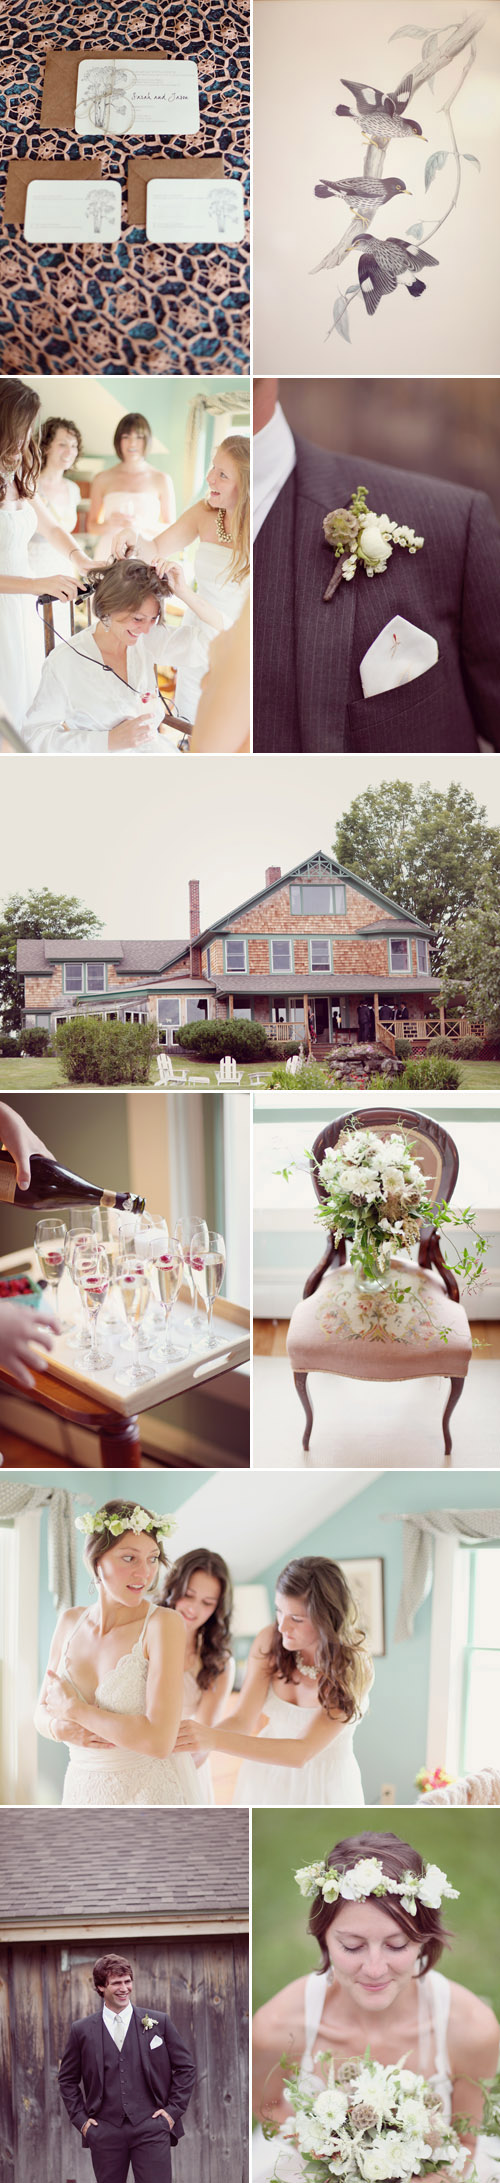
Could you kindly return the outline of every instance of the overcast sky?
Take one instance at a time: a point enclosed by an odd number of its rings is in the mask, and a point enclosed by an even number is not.
[[[284,871],[319,848],[330,852],[336,823],[355,795],[383,780],[398,778],[417,784],[430,779],[434,787],[445,792],[451,778],[462,782],[486,808],[489,822],[500,825],[500,763],[497,756],[406,758],[397,757],[280,757],[180,759],[178,763],[115,757],[114,763],[83,758],[11,757],[1,763],[2,813],[0,861],[0,903],[12,893],[48,886],[53,892],[75,894],[100,917],[108,937],[181,937],[188,931],[188,880],[200,879],[202,926],[227,912],[263,885],[266,866],[277,863]]]

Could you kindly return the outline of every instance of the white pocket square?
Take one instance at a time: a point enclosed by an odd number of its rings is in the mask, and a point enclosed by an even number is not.
[[[150,2042],[150,2048],[152,2049],[157,2048],[163,2045],[163,2040],[160,2035],[155,2035]]]
[[[410,682],[424,674],[437,662],[439,654],[436,639],[397,614],[386,626],[365,654],[360,666],[360,677],[365,698],[381,694]]]

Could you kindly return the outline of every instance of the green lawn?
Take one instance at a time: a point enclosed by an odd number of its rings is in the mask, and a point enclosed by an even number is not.
[[[56,1057],[41,1058],[29,1057],[10,1060],[0,1056],[0,1091],[68,1089],[67,1081]],[[500,1087],[500,1061],[460,1063],[460,1089]],[[175,1076],[180,1076],[185,1069],[186,1077],[209,1077],[210,1089],[214,1090],[217,1066],[215,1062],[198,1062],[186,1053],[178,1056],[172,1051],[171,1056]],[[273,1062],[258,1062],[242,1065],[242,1089],[251,1089],[251,1077],[260,1076],[262,1090],[268,1084]],[[152,1065],[149,1089],[158,1088],[156,1062]],[[87,1090],[103,1089],[91,1084],[83,1088]]]

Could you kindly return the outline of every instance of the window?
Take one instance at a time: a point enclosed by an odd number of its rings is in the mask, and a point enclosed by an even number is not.
[[[83,992],[83,963],[79,962],[67,962],[64,966],[64,982],[65,990],[69,993],[79,993]]]
[[[246,942],[244,938],[227,938],[225,943],[226,961],[226,973],[246,971],[247,966],[246,953]]]
[[[188,997],[186,1007],[186,1020],[188,1023],[207,1019],[208,1015],[208,1002],[206,998],[202,997]]]
[[[330,971],[331,966],[330,955],[330,943],[328,938],[317,937],[310,940],[310,968],[312,972]]]
[[[104,962],[94,961],[89,961],[86,966],[87,972],[87,990],[89,993],[105,991],[105,966]]]
[[[500,1633],[498,1611],[500,1580],[500,1547],[471,1549],[468,1557],[470,1569],[468,1625],[464,1661],[462,1747],[460,1770],[478,1772],[486,1763],[493,1768],[500,1768]]]
[[[421,974],[426,975],[429,971],[429,952],[428,941],[417,938],[416,946],[417,952],[417,971]]]
[[[316,883],[292,884],[290,888],[290,905],[292,914],[344,915],[346,906],[345,885],[341,882],[332,884],[324,883]]]
[[[243,1018],[246,1020],[252,1020],[252,1008],[248,1005],[244,999],[240,1000],[239,996],[235,994],[233,998],[233,1011],[234,1017]]]
[[[179,1026],[180,1022],[180,1002],[178,996],[169,996],[158,1000],[158,1023],[165,1025],[172,1025]]]
[[[406,939],[389,939],[389,966],[391,972],[407,973],[411,970],[410,949],[410,942]]]
[[[272,938],[270,943],[271,953],[271,968],[273,972],[289,972],[292,968],[292,944],[290,938]]]

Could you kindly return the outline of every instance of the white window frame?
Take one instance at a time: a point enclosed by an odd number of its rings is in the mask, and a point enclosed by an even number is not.
[[[248,969],[248,942],[246,936],[237,933],[225,937],[224,947],[225,951],[225,971],[226,975],[238,977],[247,973]],[[244,955],[243,965],[241,963],[236,967],[232,966],[228,961],[228,949],[233,943],[243,947]]]
[[[35,1805],[38,1800],[38,1737],[33,1721],[39,1682],[39,1628],[40,1510],[27,1510],[10,1525],[0,1526],[0,1602],[1,1628],[0,1656],[1,1662],[1,1793],[4,1805]]]
[[[63,991],[73,997],[77,994],[83,994],[85,990],[85,966],[83,962],[71,961],[65,961],[63,965]],[[79,968],[81,975],[81,981],[79,986],[68,983],[68,972],[76,972]]]
[[[283,934],[277,934],[270,937],[270,971],[276,975],[284,975],[293,973],[294,966],[293,943],[291,936]],[[288,961],[286,965],[282,963],[274,963],[274,948],[288,946]]]
[[[100,960],[94,960],[85,964],[84,968],[86,976],[86,989],[87,993],[103,993],[107,990],[106,975],[106,965],[104,961]],[[89,971],[95,972],[99,970],[102,970],[102,983],[99,985],[89,983]]]
[[[317,934],[309,937],[309,956],[310,972],[319,975],[331,972],[331,941],[328,935]],[[327,962],[316,966],[313,962],[313,949],[318,946],[326,948],[328,958]]]
[[[389,937],[389,971],[391,975],[400,976],[411,974],[411,942],[407,936],[402,935],[399,939],[397,936]],[[405,967],[400,963],[394,964],[392,958],[392,951],[394,946],[400,947],[404,945],[406,948],[406,954],[407,958]]]
[[[419,975],[429,975],[429,944],[427,940],[417,936],[416,946],[417,971]],[[423,964],[419,960],[419,952],[422,951],[425,957]]]

